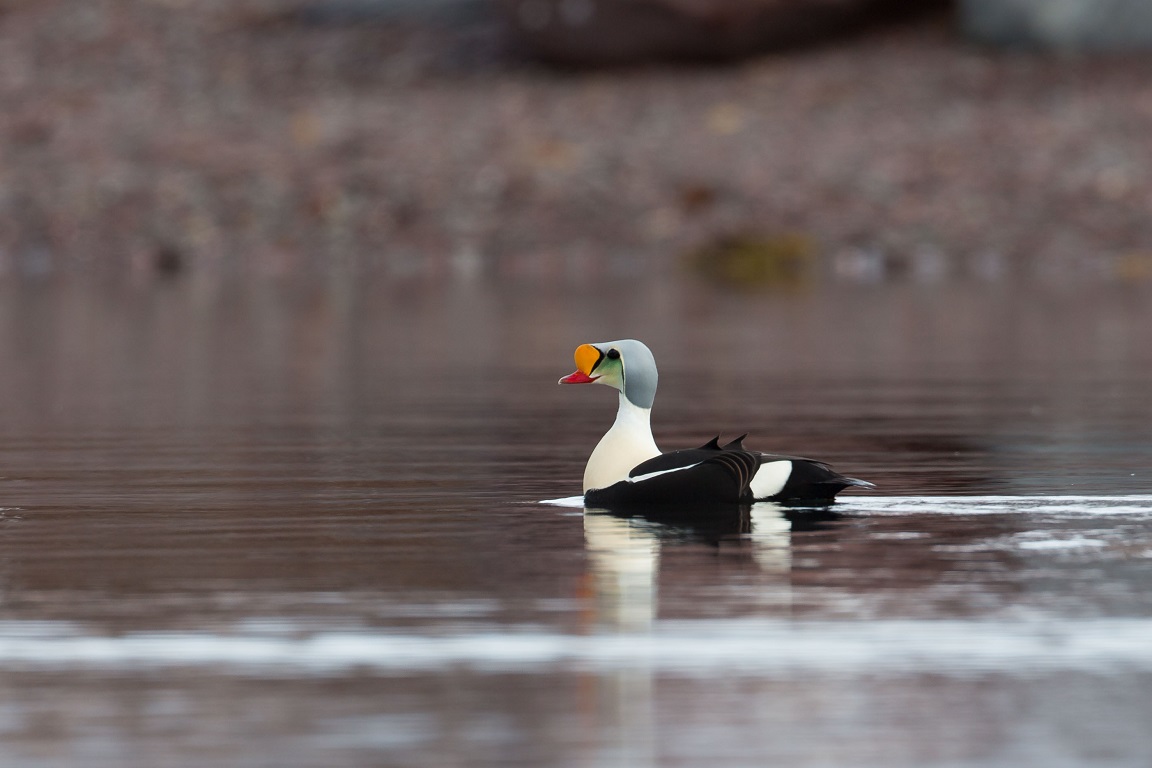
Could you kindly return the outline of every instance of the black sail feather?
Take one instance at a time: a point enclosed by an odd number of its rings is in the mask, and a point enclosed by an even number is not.
[[[721,450],[732,450],[741,451],[745,450],[743,446],[743,440],[747,437],[748,433],[744,433],[738,437],[721,447]]]
[[[634,478],[655,472],[661,472],[690,466],[704,461],[723,451],[744,451],[741,444],[746,434],[722,447],[719,444],[719,435],[713,438],[698,448],[692,449],[685,449],[662,454],[638,465],[629,472],[629,477]],[[754,457],[762,454],[745,451]]]

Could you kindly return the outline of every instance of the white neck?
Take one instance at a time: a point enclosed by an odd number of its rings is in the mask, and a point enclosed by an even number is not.
[[[637,465],[660,454],[652,436],[650,425],[651,409],[636,407],[621,392],[619,408],[614,424],[601,440],[590,457],[585,471],[583,485],[585,492],[592,489],[604,488],[627,478],[630,471]]]

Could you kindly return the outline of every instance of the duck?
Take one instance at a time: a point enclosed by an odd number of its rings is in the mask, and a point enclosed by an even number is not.
[[[611,510],[686,507],[746,506],[762,500],[797,505],[828,505],[845,488],[875,489],[871,482],[840,475],[823,461],[793,456],[770,454],[744,448],[744,434],[722,445],[718,435],[697,448],[662,452],[653,438],[650,418],[657,389],[658,371],[651,349],[636,339],[581,344],[574,352],[576,371],[558,380],[562,384],[603,384],[619,391],[619,405],[615,421],[590,454],[583,477],[584,506]]]

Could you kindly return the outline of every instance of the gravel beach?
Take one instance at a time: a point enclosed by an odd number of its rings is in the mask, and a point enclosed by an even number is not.
[[[283,274],[336,264],[399,275],[518,275],[560,281],[598,273],[679,269],[688,254],[733,237],[764,244],[795,243],[826,274],[846,280],[963,277],[996,280],[1008,275],[1046,273],[1124,280],[1152,279],[1152,60],[1137,55],[1073,56],[982,49],[962,41],[947,14],[882,29],[819,46],[714,67],[662,66],[580,72],[544,68],[515,53],[496,19],[313,19],[285,1],[90,0],[83,2],[0,2],[0,264],[5,273],[215,270]]]

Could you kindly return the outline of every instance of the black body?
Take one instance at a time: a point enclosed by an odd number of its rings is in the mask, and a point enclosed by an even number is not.
[[[760,453],[743,449],[742,436],[721,447],[715,438],[699,448],[666,453],[637,465],[629,474],[630,479],[653,475],[644,479],[622,481],[606,488],[589,490],[585,495],[585,506],[609,509],[626,509],[742,506],[758,501],[773,501],[796,504],[829,504],[840,491],[849,486],[872,487],[870,483],[842,476],[822,462],[803,458]],[[750,485],[761,465],[776,461],[791,461],[791,472],[782,490],[770,498],[754,500]]]

